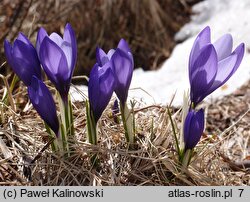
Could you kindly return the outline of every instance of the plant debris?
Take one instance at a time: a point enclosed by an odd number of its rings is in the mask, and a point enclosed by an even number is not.
[[[19,103],[15,100],[18,107],[16,112],[7,107],[4,115],[5,119],[1,122],[0,135],[1,152],[0,157],[0,185],[74,185],[78,186],[87,185],[205,185],[250,185],[250,171],[249,166],[250,146],[250,115],[249,108],[250,98],[249,83],[234,93],[212,103],[203,103],[208,110],[206,130],[197,146],[193,160],[188,170],[181,170],[177,157],[169,119],[167,113],[166,106],[156,105],[148,106],[136,100],[135,112],[136,120],[136,140],[137,144],[134,150],[127,150],[123,127],[113,119],[111,104],[103,115],[98,125],[99,145],[91,145],[86,142],[86,123],[85,104],[81,102],[73,103],[74,122],[76,135],[74,140],[68,140],[75,143],[71,145],[72,155],[67,158],[54,154],[48,145],[50,141],[40,118],[28,102],[24,105]],[[170,107],[177,125],[180,125],[180,110]],[[96,168],[90,162],[90,154],[97,154],[100,162]],[[25,88],[21,88],[13,94],[13,98],[27,96]],[[119,117],[120,113],[115,115]]]

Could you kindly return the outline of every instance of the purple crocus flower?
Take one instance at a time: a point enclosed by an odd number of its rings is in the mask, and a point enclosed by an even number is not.
[[[188,113],[185,120],[184,127],[184,134],[185,150],[189,149],[193,149],[199,141],[203,132],[204,128],[204,113],[203,109],[200,109],[197,113],[195,110],[191,109]]]
[[[77,55],[77,47],[75,34],[70,24],[67,24],[65,27],[63,38],[56,33],[52,33],[52,34],[48,36],[47,32],[41,27],[38,33],[36,47],[40,60],[45,72],[56,88],[59,92],[62,97],[66,102],[73,72],[75,67]]]
[[[100,48],[96,48],[96,58],[97,62],[91,71],[89,81],[88,89],[90,105],[95,117],[95,121],[97,122],[110,100],[114,90],[116,93],[123,106],[125,104],[127,97],[128,93],[128,89],[131,82],[133,70],[133,57],[131,53],[128,45],[124,39],[121,39],[118,45],[116,50],[111,48],[107,54]]]
[[[130,49],[128,45],[124,39],[121,39],[116,50],[114,52],[111,59],[113,64],[113,68],[115,79],[115,86],[114,90],[118,98],[123,106],[125,105],[127,98],[128,94],[128,90],[130,85],[133,73],[134,65],[133,57]]]
[[[29,40],[24,34],[20,33],[19,34],[17,38],[14,42],[12,46],[8,40],[4,40],[4,49],[7,60],[7,61],[13,70],[17,75],[24,83],[26,86],[30,86],[32,77],[34,74],[37,78],[41,79],[41,68],[39,60],[37,54],[36,50]]]
[[[111,61],[115,79],[115,85],[114,90],[118,98],[122,104],[123,105],[124,105],[127,99],[128,94],[128,90],[131,82],[134,66],[134,63],[132,54],[130,49],[127,43],[124,39],[121,39],[116,49],[112,49],[106,54],[102,49],[98,48],[97,47],[96,54],[96,58],[97,62],[99,65],[103,65],[108,62]]]
[[[242,60],[244,53],[244,44],[242,43],[232,52],[233,41],[231,34],[225,34],[212,44],[210,37],[210,29],[211,28],[207,27],[199,33],[194,43],[190,54],[189,61],[189,79],[191,88],[190,93],[191,100],[195,106],[200,102],[208,95],[221,86],[233,75],[238,68]]]
[[[114,84],[114,77],[112,69],[112,63],[109,61],[105,62],[99,64],[103,64],[104,65],[100,65],[97,63],[95,64],[91,71],[89,79],[88,89],[88,93],[89,97],[90,107],[93,112],[96,124],[109,102],[111,98],[113,92]]]
[[[58,137],[59,125],[59,124],[56,112],[56,107],[52,96],[50,92],[44,83],[35,76],[33,76],[31,81],[31,85],[29,86],[28,87],[28,95],[30,99],[31,102],[38,113],[45,122],[54,132]]]

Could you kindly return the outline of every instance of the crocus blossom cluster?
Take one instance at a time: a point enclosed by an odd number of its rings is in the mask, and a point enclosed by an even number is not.
[[[72,76],[76,61],[77,50],[75,34],[69,23],[65,27],[63,39],[57,33],[53,33],[49,36],[43,28],[40,28],[37,36],[36,49],[24,34],[20,33],[12,46],[9,41],[5,40],[4,44],[5,54],[8,62],[13,70],[28,88],[28,95],[32,104],[46,124],[50,127],[57,137],[59,137],[59,123],[56,111],[55,103],[49,90],[42,80],[41,71],[41,64],[48,77],[55,86],[64,102],[64,104],[68,106],[68,93]],[[65,130],[69,130],[66,127]],[[69,120],[68,116],[66,119]]]
[[[46,86],[41,80],[41,69],[40,62],[36,50],[32,44],[24,34],[20,33],[14,42],[13,47],[8,40],[5,40],[4,43],[5,54],[8,62],[13,70],[24,83],[28,88],[28,94],[32,104],[37,111],[40,116],[53,131],[58,136],[59,125],[56,113],[56,109],[54,101],[50,92]]]
[[[38,32],[36,44],[36,49],[24,34],[20,33],[12,45],[9,41],[5,40],[4,43],[5,54],[8,62],[15,73],[24,83],[28,88],[28,95],[32,104],[41,117],[54,133],[57,137],[61,137],[62,147],[68,148],[65,144],[68,135],[74,134],[72,108],[71,103],[68,95],[71,81],[77,58],[77,46],[75,34],[70,24],[66,24],[63,36],[63,38],[56,33],[48,34],[42,27]],[[175,137],[180,160],[183,164],[188,165],[192,156],[192,152],[199,141],[204,130],[205,124],[204,110],[198,106],[203,99],[225,83],[236,71],[240,65],[244,54],[244,43],[239,44],[233,51],[233,40],[231,34],[225,34],[213,43],[211,43],[210,28],[206,27],[200,32],[195,40],[190,54],[189,61],[190,102],[185,94],[183,108],[181,136],[183,140],[180,148],[178,144],[178,138]],[[96,127],[97,123],[108,104],[114,91],[120,103],[116,100],[113,107],[113,114],[118,114],[120,105],[120,110],[126,138],[128,143],[134,143],[134,121],[131,117],[131,112],[128,108],[127,103],[128,92],[133,73],[134,65],[134,59],[128,44],[124,39],[121,39],[116,49],[112,49],[105,53],[99,46],[96,50],[96,63],[91,70],[88,87],[89,102],[86,102],[88,136],[89,140],[92,144],[97,144],[97,136]],[[44,71],[59,93],[61,100],[60,104],[61,119],[58,120],[55,102],[49,90],[42,80],[41,65]],[[115,121],[119,124],[119,119]]]
[[[89,96],[90,106],[94,113],[96,123],[97,122],[110,100],[111,97],[114,91],[122,104],[124,105],[127,99],[128,94],[128,90],[131,82],[134,66],[133,57],[128,45],[124,39],[121,39],[118,45],[116,50],[112,49],[106,54],[101,48],[96,48],[96,58],[97,62],[92,69],[90,75],[88,88],[88,92]]]
[[[128,114],[129,114],[127,109],[126,102],[128,94],[128,90],[131,82],[134,66],[133,57],[130,49],[127,43],[124,39],[121,39],[116,49],[109,50],[107,54],[100,48],[96,48],[96,58],[97,62],[92,69],[90,75],[88,89],[90,108],[91,112],[93,112],[94,120],[91,121],[95,123],[92,123],[90,127],[92,132],[97,129],[93,129],[110,100],[113,92],[115,92],[120,102],[121,110],[125,132],[126,136],[129,142],[128,133],[128,124],[127,120],[130,120]],[[96,137],[92,137],[88,139],[96,139]],[[130,138],[132,142],[133,138]],[[91,120],[91,118],[88,119]]]
[[[203,109],[197,110],[197,106],[203,99],[225,83],[235,72],[238,68],[241,62],[244,55],[244,44],[242,43],[236,47],[235,51],[232,51],[233,44],[233,40],[231,34],[226,34],[221,37],[213,43],[211,43],[210,34],[210,28],[206,27],[199,33],[194,43],[190,54],[189,61],[189,70],[190,92],[190,96],[191,104],[184,123],[184,135],[185,151],[193,149],[199,141],[203,132],[204,128],[204,114]]]

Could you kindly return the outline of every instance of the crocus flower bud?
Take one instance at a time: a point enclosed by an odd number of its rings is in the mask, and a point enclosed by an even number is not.
[[[36,50],[34,47],[25,35],[21,33],[20,32],[17,38],[14,42],[12,47],[9,41],[5,40],[4,43],[4,49],[7,60],[12,69],[17,75],[24,83],[28,87],[31,83],[32,77],[34,74],[37,78],[41,79],[41,69],[39,60],[37,54]]]
[[[130,85],[133,73],[134,65],[133,57],[131,53],[128,45],[124,39],[121,39],[116,50],[114,52],[111,58],[111,60],[113,64],[113,68],[115,79],[115,86],[114,90],[116,94],[122,105],[125,105],[127,98],[128,94],[128,90]]]
[[[108,62],[103,65],[104,66],[99,66],[97,62],[94,66],[91,71],[89,79],[88,89],[88,93],[89,97],[90,107],[93,112],[94,117],[95,119],[96,124],[109,102],[111,98],[113,92],[114,84],[114,77],[112,69],[112,63]]]
[[[196,146],[200,139],[204,129],[204,113],[203,109],[200,109],[200,110],[196,112],[195,110],[191,109],[188,113],[185,120],[184,125],[184,136],[185,150],[192,149]]]
[[[59,129],[59,124],[56,112],[56,107],[52,96],[46,85],[40,80],[35,76],[33,76],[31,81],[31,85],[29,86],[28,87],[28,95],[30,99],[31,102],[38,113],[48,126],[53,130],[56,135],[58,135]]]
[[[120,110],[119,111],[119,106],[118,101],[116,98],[115,100],[112,107],[112,111],[113,115],[118,114]]]
[[[242,60],[244,53],[244,44],[242,43],[236,47],[236,49],[232,52],[233,41],[231,34],[225,34],[212,44],[210,37],[210,29],[211,28],[207,27],[199,33],[194,43],[190,54],[189,61],[189,79],[191,88],[190,93],[191,100],[195,106],[200,102],[208,95],[221,86],[233,75],[238,68]]]
[[[67,99],[73,71],[75,67],[77,55],[77,47],[75,34],[70,24],[67,24],[65,27],[63,38],[56,33],[53,33],[49,36],[43,28],[40,29],[37,36],[37,42],[36,46],[39,57],[44,70],[48,77],[55,86],[58,91],[63,99]]]
[[[118,100],[116,98],[115,100],[112,107],[112,112],[113,118],[115,123],[119,123],[119,119],[118,119],[117,115],[119,112],[120,111],[119,108]]]
[[[106,54],[101,48],[97,47],[96,52],[96,60],[99,66],[102,66],[107,63],[110,62],[112,56],[115,51],[114,49],[108,50],[110,51]]]

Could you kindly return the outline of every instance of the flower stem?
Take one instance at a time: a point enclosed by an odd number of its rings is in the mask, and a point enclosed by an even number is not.
[[[86,101],[86,105],[87,127],[87,136],[88,142],[94,145],[97,145],[97,135],[96,122],[92,111],[88,101]],[[97,167],[99,164],[99,159],[97,154],[93,154],[93,156],[91,156],[90,160],[93,166],[93,167]]]
[[[73,115],[72,105],[70,97],[69,97],[68,101],[68,105],[69,113],[68,112],[69,119],[70,131],[70,135],[73,136],[74,136],[74,132],[75,132],[74,128]]]
[[[96,123],[94,118],[93,113],[89,105],[89,103],[90,102],[86,101],[86,105],[87,119],[87,124],[88,142],[94,145],[97,145],[97,138]]]
[[[47,122],[44,122],[45,128],[47,133],[49,134],[49,138],[54,140],[51,142],[51,145],[52,151],[56,152],[57,150],[56,142],[54,141],[56,141],[55,134],[54,133],[46,123]]]
[[[181,162],[183,167],[186,168],[189,166],[193,153],[193,150],[189,149],[188,148],[185,152],[182,162]]]
[[[73,115],[72,112],[72,106],[71,102],[70,97],[64,98],[66,97],[59,96],[59,104],[61,119],[62,123],[60,129],[61,130],[60,135],[61,137],[58,139],[59,145],[62,144],[61,147],[64,151],[65,152],[69,154],[69,146],[68,137],[74,135]]]
[[[124,104],[120,103],[120,108],[122,119],[123,124],[125,132],[125,135],[127,142],[128,143],[130,147],[134,144],[135,140],[134,133],[134,127],[133,127],[134,125],[133,118],[131,114],[131,112],[128,108],[126,103]]]

